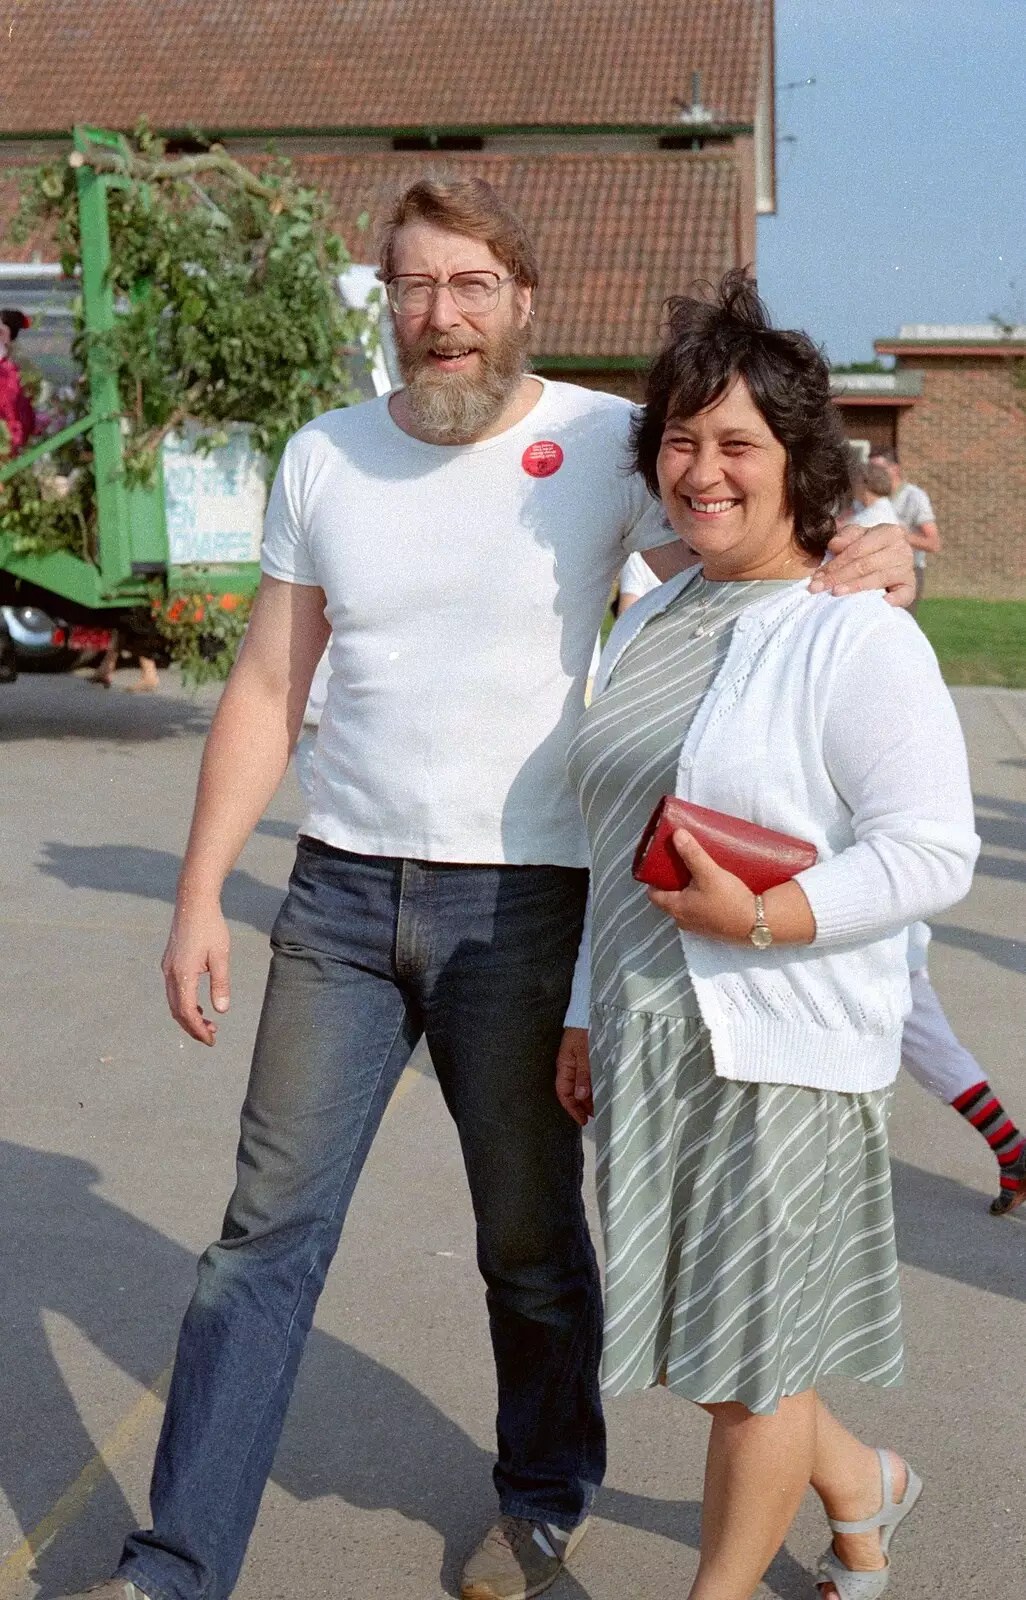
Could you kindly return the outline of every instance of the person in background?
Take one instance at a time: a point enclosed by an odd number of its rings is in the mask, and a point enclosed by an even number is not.
[[[902,1063],[921,1087],[962,1114],[986,1139],[999,1163],[1000,1191],[990,1206],[993,1215],[1006,1215],[1026,1201],[1026,1140],[992,1090],[976,1060],[955,1036],[929,979],[927,965],[928,925],[921,923],[910,929],[909,960],[913,1007],[903,1030]],[[921,489],[901,483],[895,452],[875,456],[852,468],[859,507],[841,520],[867,528],[898,522],[907,527],[911,516],[917,531],[909,527],[917,575],[917,600],[921,593],[926,551],[941,548],[929,500]]]
[[[123,657],[130,659],[134,655],[140,670],[140,675],[136,682],[127,686],[127,692],[136,693],[156,692],[160,686],[156,656],[144,654],[146,645],[153,647],[153,641],[135,636],[132,631],[123,631],[116,629],[111,633],[111,641],[101,660],[90,675],[92,681],[109,688],[113,686],[114,676]]]
[[[659,586],[661,580],[648,564],[640,553],[634,552],[628,559],[621,574],[617,607],[617,616],[621,615],[647,593]]]
[[[853,470],[853,482],[856,498],[852,511],[843,518],[844,522],[867,528],[901,521],[889,497],[890,480],[887,470],[881,462],[872,460],[864,463],[860,461]]]
[[[928,495],[922,488],[903,480],[898,452],[889,448],[874,451],[870,458],[870,464],[879,464],[885,467],[889,480],[889,498],[897,514],[897,520],[905,529],[913,550],[917,589],[916,601],[910,610],[914,616],[924,591],[927,554],[938,554],[941,549],[941,539],[933,508]]]
[[[910,927],[908,957],[913,1006],[904,1026],[902,1041],[902,1064],[923,1088],[958,1111],[986,1140],[999,1165],[1000,1191],[989,1207],[993,1215],[1006,1215],[1026,1201],[1026,1139],[993,1091],[978,1062],[956,1037],[930,982],[927,967],[927,947],[931,937],[928,925],[919,921]]]
[[[31,318],[17,309],[2,309],[0,313],[0,421],[6,430],[7,438],[6,446],[0,441],[0,455],[15,456],[23,450],[36,429],[36,418],[33,406],[24,388],[19,370],[10,355],[10,351],[20,332],[31,326]]]

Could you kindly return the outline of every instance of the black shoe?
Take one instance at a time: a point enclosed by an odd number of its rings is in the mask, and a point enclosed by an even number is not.
[[[1001,1168],[1001,1188],[998,1197],[991,1203],[990,1212],[995,1215],[1006,1215],[1020,1206],[1026,1199],[1026,1143],[1013,1163]]]

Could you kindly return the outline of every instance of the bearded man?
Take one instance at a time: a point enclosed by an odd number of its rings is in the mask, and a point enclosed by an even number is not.
[[[185,1317],[152,1486],[153,1530],[130,1536],[117,1577],[92,1593],[100,1600],[224,1600],[236,1580],[277,1444],[301,1352],[358,1177],[395,1084],[422,1034],[461,1140],[475,1216],[499,1388],[497,1486],[501,1516],[464,1570],[464,1597],[511,1600],[547,1589],[579,1539],[604,1468],[605,1441],[597,1378],[601,1338],[600,1284],[583,1210],[581,1130],[557,1103],[553,1078],[585,909],[588,849],[563,762],[611,583],[630,550],[673,545],[650,558],[668,577],[682,559],[658,507],[622,466],[632,409],[623,399],[529,376],[526,351],[537,269],[525,228],[485,182],[418,182],[399,199],[386,230],[381,262],[406,386],[395,394],[319,417],[289,441],[269,500],[260,588],[247,636],[209,734],[164,970],[172,1014],[194,1039],[213,1045],[217,1025],[200,1009],[199,978],[208,973],[213,1012],[227,1011],[229,935],[219,904],[223,882],[281,780],[298,734],[313,670],[330,636],[332,676],[316,742],[311,799],[286,900],[272,932],[272,960],[242,1120],[237,1182],[220,1239],[201,1258],[197,1291]],[[911,597],[911,564],[902,534],[875,530],[835,562],[834,583],[893,585]]]

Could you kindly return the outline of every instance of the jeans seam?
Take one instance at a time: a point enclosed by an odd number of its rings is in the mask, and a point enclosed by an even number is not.
[[[316,1264],[317,1248],[313,1248],[312,1257],[302,1277],[282,1343],[282,1357],[271,1383],[260,1413],[260,1423],[265,1418],[270,1399],[279,1383],[287,1362],[290,1341],[305,1288]],[[236,1482],[221,1525],[227,1523],[240,1495],[247,1467],[260,1434],[260,1424],[254,1430],[252,1441],[240,1466]],[[401,1033],[404,1021],[400,1018],[384,1055],[374,1087],[375,1093],[380,1086],[384,1073],[384,1068]],[[353,1161],[352,1155],[340,1180],[330,1222],[334,1226]],[[320,1240],[328,1224],[324,1222],[317,1231],[317,1239]],[[152,1596],[149,1600],[161,1600],[160,1596]]]

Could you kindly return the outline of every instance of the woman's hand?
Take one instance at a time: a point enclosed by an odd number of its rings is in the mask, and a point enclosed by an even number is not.
[[[571,1027],[564,1030],[556,1065],[556,1093],[562,1107],[583,1128],[594,1114],[592,1093],[587,1029]]]
[[[673,845],[691,874],[691,882],[685,889],[672,891],[648,888],[650,901],[674,919],[682,929],[708,937],[736,943],[746,941],[756,919],[754,895],[741,880],[718,865],[685,829],[676,829],[673,835]]]
[[[681,891],[648,890],[650,901],[674,919],[681,929],[725,942],[746,943],[755,924],[755,896],[742,880],[719,866],[685,829],[676,829],[672,842],[691,874],[691,883]],[[802,887],[792,880],[767,891],[763,898],[764,917],[777,944],[810,944],[816,937],[816,922]]]

